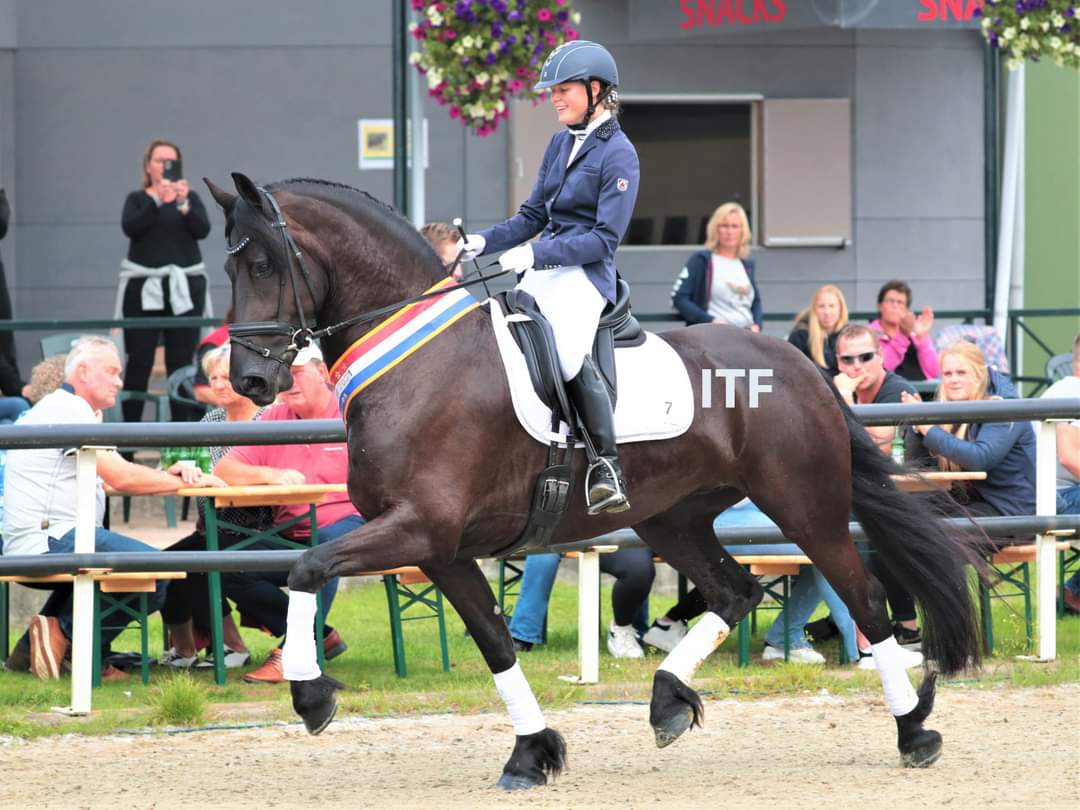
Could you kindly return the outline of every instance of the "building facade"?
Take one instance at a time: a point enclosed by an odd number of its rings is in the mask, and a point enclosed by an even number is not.
[[[985,276],[983,46],[967,2],[924,0],[850,3],[826,0],[575,0],[582,36],[608,44],[619,63],[626,127],[643,157],[642,195],[634,234],[619,251],[619,270],[631,281],[637,312],[667,311],[671,285],[699,239],[701,220],[716,205],[735,196],[751,210],[756,230],[754,252],[766,312],[791,312],[805,305],[815,286],[835,282],[855,309],[873,309],[880,282],[897,276],[911,282],[918,304],[950,309],[984,307]],[[128,244],[119,227],[123,196],[139,184],[143,148],[154,137],[178,141],[190,180],[206,176],[222,184],[234,170],[264,180],[306,175],[341,181],[390,200],[392,172],[358,168],[358,120],[391,116],[390,3],[385,0],[317,0],[301,5],[275,0],[195,0],[179,5],[158,0],[120,0],[91,4],[67,0],[0,0],[0,178],[15,208],[12,233],[0,244],[19,318],[108,317],[113,313],[118,266]],[[554,128],[546,108],[532,110],[487,139],[472,136],[427,98],[426,219],[462,217],[471,230],[499,221],[512,211],[538,157],[532,120]],[[203,244],[218,313],[227,302],[222,216],[214,210],[212,234]],[[23,365],[37,360],[37,335],[19,336]]]

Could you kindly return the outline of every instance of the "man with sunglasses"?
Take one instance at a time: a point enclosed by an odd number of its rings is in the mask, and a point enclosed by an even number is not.
[[[849,324],[837,335],[836,346],[837,360],[840,371],[834,378],[835,385],[847,402],[855,404],[886,403],[900,403],[902,392],[915,393],[913,386],[904,378],[885,369],[879,334],[864,325]],[[905,666],[916,666],[922,662],[922,657],[915,652],[921,647],[921,638],[915,621],[905,616],[898,617],[894,614],[894,634],[903,648],[906,659]],[[807,625],[806,630],[816,641],[824,641],[836,633],[836,626],[831,616]],[[881,451],[888,456],[895,429],[890,426],[866,428]],[[860,633],[858,638],[859,650],[858,668],[873,668],[873,659],[867,652],[869,641]],[[880,579],[891,576],[883,570],[876,554],[869,562],[871,572]]]
[[[868,327],[851,323],[839,333],[836,344],[839,372],[834,378],[834,383],[847,402],[860,404],[877,403],[900,403],[902,392],[915,393],[915,389],[902,377],[885,369],[878,335]],[[881,450],[888,455],[895,428],[890,426],[867,428]]]

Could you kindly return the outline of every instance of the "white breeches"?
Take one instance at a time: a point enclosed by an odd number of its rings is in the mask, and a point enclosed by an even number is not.
[[[563,379],[568,382],[579,374],[585,357],[591,353],[599,320],[606,303],[604,298],[588,278],[583,268],[579,266],[545,270],[529,268],[516,287],[530,294],[552,326]]]

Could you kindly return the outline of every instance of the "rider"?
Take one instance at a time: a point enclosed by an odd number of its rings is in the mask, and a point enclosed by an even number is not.
[[[503,269],[519,274],[518,288],[530,294],[552,325],[562,375],[576,410],[597,452],[586,476],[589,514],[630,509],[617,456],[612,403],[590,353],[604,305],[615,302],[617,273],[613,257],[630,220],[638,191],[639,167],[637,152],[616,121],[618,73],[615,61],[603,45],[579,39],[565,44],[548,55],[535,90],[549,90],[559,121],[568,128],[555,134],[548,145],[532,193],[513,217],[478,234],[470,234],[457,243],[464,262],[485,253],[504,251],[499,261]],[[542,233],[535,242],[526,241]]]

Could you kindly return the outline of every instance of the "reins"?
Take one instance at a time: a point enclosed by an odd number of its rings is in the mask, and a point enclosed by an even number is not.
[[[467,280],[433,291],[426,292],[401,301],[353,316],[341,322],[319,329],[313,324],[309,328],[304,314],[293,262],[290,256],[295,258],[309,295],[314,303],[313,287],[302,253],[289,232],[283,213],[270,191],[263,187],[258,187],[268,200],[276,219],[271,225],[281,233],[286,255],[286,271],[282,275],[279,289],[277,314],[280,320],[286,279],[291,282],[294,300],[301,327],[279,320],[230,324],[229,331],[231,341],[286,367],[291,364],[285,360],[286,353],[299,351],[315,340],[330,336],[346,328],[379,319],[395,312],[406,306],[477,284],[484,284],[488,281],[505,275],[510,271],[504,270]],[[288,335],[291,341],[278,355],[269,348],[254,343],[247,338],[262,335]],[[226,254],[235,256],[250,244],[250,237],[245,237],[234,246],[226,246]],[[461,263],[460,252],[453,265]]]

